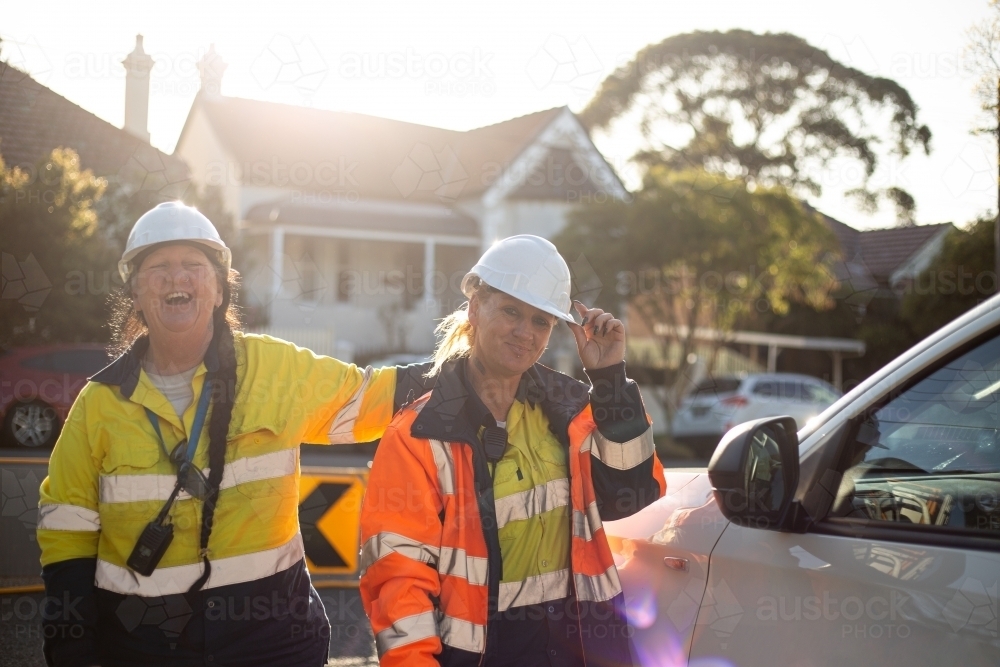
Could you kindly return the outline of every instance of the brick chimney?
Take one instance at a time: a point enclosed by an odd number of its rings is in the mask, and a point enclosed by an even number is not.
[[[126,70],[126,84],[124,129],[131,134],[147,142],[151,139],[148,130],[148,118],[150,79],[149,74],[154,65],[153,58],[144,52],[142,35],[136,35],[136,47],[122,62]]]

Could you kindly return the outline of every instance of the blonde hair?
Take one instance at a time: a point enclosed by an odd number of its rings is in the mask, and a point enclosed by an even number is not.
[[[468,311],[470,302],[465,302],[460,307],[444,318],[435,329],[435,334],[438,339],[438,343],[432,356],[433,366],[425,375],[429,378],[438,375],[443,365],[449,361],[469,356],[472,350],[474,329],[469,320]],[[474,277],[473,293],[471,298],[477,296],[481,299],[487,295],[499,291],[481,281],[478,277]]]

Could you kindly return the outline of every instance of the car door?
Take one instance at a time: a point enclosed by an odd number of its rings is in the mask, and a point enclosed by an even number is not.
[[[696,626],[699,610],[706,592],[710,553],[728,523],[713,500],[712,489],[704,472],[668,471],[664,472],[668,493],[642,511],[629,517],[603,525],[620,577],[632,644],[638,664],[650,667],[670,667],[684,664]],[[733,620],[724,614],[703,622],[710,629],[724,628]],[[711,595],[725,599],[723,591],[707,591]]]
[[[830,496],[827,510],[802,534],[728,525],[710,556],[708,589],[731,591],[728,613],[740,620],[727,632],[708,631],[700,618],[716,614],[708,595],[699,612],[699,630],[692,641],[691,661],[721,658],[742,666],[786,663],[800,665],[881,664],[923,664],[1000,665],[998,586],[1000,569],[1000,338],[995,330],[922,369],[901,387],[876,387],[858,399],[868,402],[816,445],[831,467],[822,480]]]

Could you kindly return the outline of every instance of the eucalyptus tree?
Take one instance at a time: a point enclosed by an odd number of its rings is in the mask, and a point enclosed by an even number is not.
[[[646,165],[662,164],[675,168],[697,167],[764,185],[781,185],[798,194],[821,194],[821,171],[844,157],[860,168],[858,183],[849,193],[864,210],[873,211],[886,199],[894,204],[900,223],[913,223],[914,197],[898,186],[875,188],[871,179],[881,160],[888,156],[907,157],[915,148],[929,153],[931,131],[917,120],[918,108],[906,89],[891,79],[874,76],[835,60],[825,51],[794,35],[785,33],[756,34],[742,29],[725,32],[694,32],[673,36],[639,50],[633,60],[610,75],[580,116],[591,129],[607,128],[617,121],[637,124],[645,143],[635,158]]]

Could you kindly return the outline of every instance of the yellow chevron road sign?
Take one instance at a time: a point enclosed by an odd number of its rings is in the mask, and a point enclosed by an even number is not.
[[[365,477],[361,475],[341,475],[303,472],[300,480],[299,519],[308,567],[312,574],[356,574],[358,569],[360,530],[359,522],[361,505],[365,489]]]

